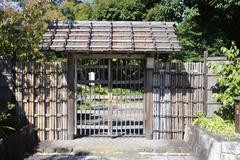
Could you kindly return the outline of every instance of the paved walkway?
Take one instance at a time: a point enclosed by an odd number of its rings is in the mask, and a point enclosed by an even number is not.
[[[43,141],[39,144],[39,148],[38,151],[43,153],[55,153],[53,152],[62,153],[71,152],[75,154],[84,153],[88,153],[90,152],[95,154],[98,155],[106,154],[116,152],[135,152],[158,153],[178,153],[187,154],[191,153],[191,148],[187,145],[185,141],[171,140],[148,140],[144,138],[102,138],[84,137],[86,138],[81,138],[73,140],[57,141]]]
[[[191,149],[184,141],[170,140],[147,140],[144,138],[89,138],[81,138],[73,140],[59,141],[44,141],[40,142],[37,152],[33,155],[24,159],[27,160],[89,160],[197,160],[191,154]]]
[[[197,160],[195,157],[191,156],[179,156],[155,155],[144,155],[137,157],[132,157],[131,155],[127,155],[124,157],[119,157],[101,156],[63,156],[65,155],[59,156],[45,156],[35,155],[25,159],[26,160]]]

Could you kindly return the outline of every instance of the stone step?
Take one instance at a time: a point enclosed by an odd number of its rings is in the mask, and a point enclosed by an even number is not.
[[[95,155],[122,154],[129,153],[144,154],[173,155],[192,155],[192,149],[187,145],[185,141],[169,140],[147,140],[144,138],[117,138],[113,139],[109,138],[82,138],[69,141],[44,141],[40,142],[39,146],[36,150],[38,154],[68,154],[79,155],[87,153],[89,155]]]

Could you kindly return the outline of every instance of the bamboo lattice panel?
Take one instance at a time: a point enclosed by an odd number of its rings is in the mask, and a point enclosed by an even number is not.
[[[203,112],[203,96],[204,92],[203,81],[204,76],[203,63],[200,62],[196,63],[169,63],[157,62],[155,68],[153,78],[153,135],[154,139],[183,139],[185,125],[191,124],[192,120],[199,112]]]
[[[63,63],[52,62],[35,64],[31,63],[18,62],[15,69],[16,71],[15,93],[16,99],[20,109],[19,110],[20,115],[24,115],[30,123],[34,124],[35,127],[38,132],[39,139],[42,140],[67,139],[67,94],[66,65]]]

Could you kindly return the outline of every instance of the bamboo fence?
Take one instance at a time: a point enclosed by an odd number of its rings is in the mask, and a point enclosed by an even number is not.
[[[193,118],[197,116],[198,113],[203,112],[203,96],[204,92],[203,80],[204,76],[203,63],[200,62],[196,63],[163,63],[161,62],[156,64],[153,77],[153,139],[183,139],[185,125],[191,124]]]
[[[15,69],[16,76],[15,83],[15,95],[18,106],[19,114],[27,118],[30,123],[34,124],[35,128],[37,131],[39,139],[42,140],[67,139],[67,84],[66,75],[67,71],[64,63],[51,62],[47,63],[40,63],[36,64],[32,63],[17,62]]]

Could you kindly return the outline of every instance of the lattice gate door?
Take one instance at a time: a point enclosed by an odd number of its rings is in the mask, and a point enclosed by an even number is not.
[[[77,100],[76,102],[77,114],[76,132],[78,136],[143,136],[144,134],[144,82],[143,60],[119,59],[77,59],[76,72],[77,82],[76,86]]]

